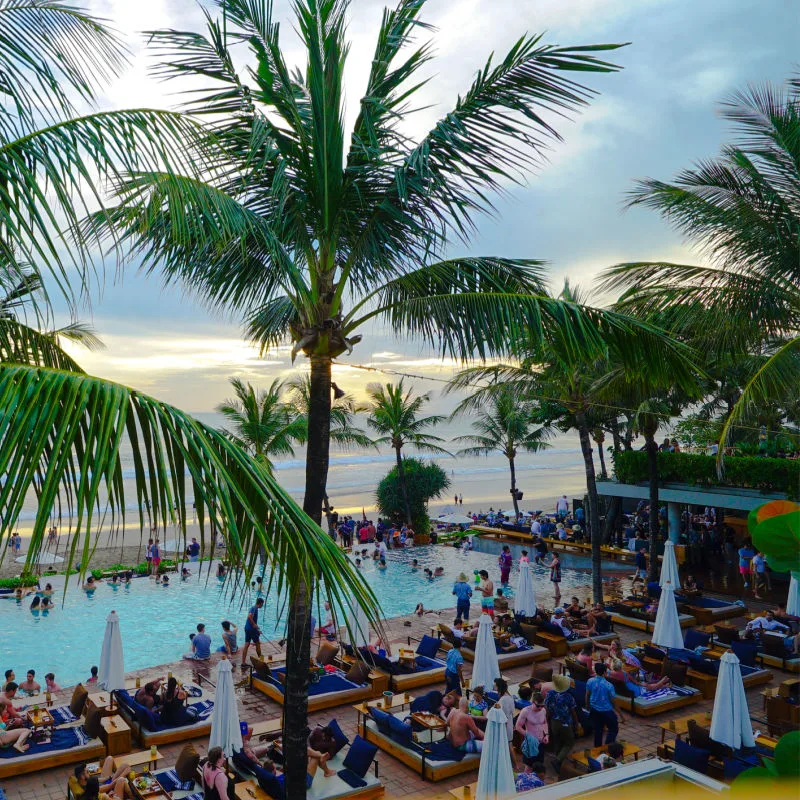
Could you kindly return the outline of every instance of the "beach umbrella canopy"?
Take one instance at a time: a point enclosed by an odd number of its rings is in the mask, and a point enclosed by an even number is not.
[[[672,583],[666,583],[662,588],[652,638],[653,645],[670,648],[683,648],[684,645]]]
[[[710,735],[711,739],[737,750],[743,747],[752,748],[755,744],[738,656],[727,650],[721,657],[711,722]]]
[[[361,605],[357,602],[355,598],[351,598],[351,604],[347,611],[347,627],[345,633],[347,639],[352,646],[356,648],[365,647],[369,644],[369,638],[370,628],[368,619]]]
[[[237,703],[235,696],[231,662],[227,658],[223,658],[218,664],[215,697],[211,723],[211,730],[209,738],[209,750],[213,747],[217,746],[221,747],[226,757],[231,757],[235,751],[241,750],[243,745]]]
[[[33,563],[41,565],[50,565],[64,562],[65,559],[48,551],[41,552],[34,558]],[[25,563],[27,560],[27,556],[23,555],[15,559],[15,563]]]
[[[489,710],[481,754],[477,786],[475,792],[475,800],[507,800],[515,796],[516,791],[514,773],[509,750],[505,714],[496,704]]]
[[[529,563],[523,561],[520,565],[519,583],[514,600],[514,609],[516,614],[520,614],[526,617],[533,617],[536,611],[536,601]]]
[[[106,618],[107,623],[104,636],[98,670],[98,686],[109,692],[125,689],[125,674],[122,642],[119,618],[116,612],[112,610]]]
[[[501,676],[492,630],[492,621],[488,614],[483,613],[480,617],[475,651],[475,655],[471,678],[471,687],[483,686],[488,690],[492,690],[494,680]]]
[[[670,540],[666,540],[662,563],[659,583],[662,588],[668,581],[674,589],[680,588],[680,580],[677,561],[675,553],[674,543]]]
[[[437,519],[437,522],[442,524],[459,525],[469,525],[473,524],[472,518],[462,514],[457,514],[447,514],[442,516]]]
[[[787,602],[787,614],[794,616],[800,616],[800,575],[792,571]]]

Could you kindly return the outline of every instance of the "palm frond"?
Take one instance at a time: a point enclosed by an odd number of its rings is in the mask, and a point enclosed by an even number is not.
[[[53,333],[44,333],[19,321],[12,317],[1,317],[0,322],[0,364],[20,364],[45,367],[81,373],[82,369],[59,345],[57,336]]]
[[[127,436],[133,451],[140,535],[144,536],[145,510],[163,526],[174,520],[186,536],[186,504],[194,498],[204,547],[210,526],[224,536],[229,553],[243,565],[248,577],[255,571],[260,548],[268,560],[269,589],[287,600],[286,593],[301,581],[324,584],[324,592],[334,604],[350,607],[353,595],[375,621],[380,617],[376,597],[339,548],[303,512],[266,471],[220,433],[176,409],[130,389],[88,376],[18,365],[0,365],[0,470],[6,478],[0,490],[0,536],[15,528],[28,491],[36,484],[38,507],[26,567],[31,568],[43,545],[57,499],[61,500],[71,517],[61,521],[75,531],[67,565],[85,571],[94,536],[93,525],[105,517],[113,527],[124,521],[127,498],[118,470],[121,442]]]
[[[91,351],[103,350],[105,346],[93,327],[85,323],[78,321],[74,321],[60,328],[48,331],[48,335],[57,339],[63,338],[80,345]]]

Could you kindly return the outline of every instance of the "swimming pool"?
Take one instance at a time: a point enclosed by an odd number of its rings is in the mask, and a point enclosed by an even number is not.
[[[221,645],[221,621],[228,618],[239,626],[241,645],[247,606],[254,596],[250,593],[233,598],[213,577],[207,581],[206,570],[183,583],[175,577],[170,587],[162,587],[145,578],[135,579],[129,587],[101,584],[90,596],[72,583],[62,606],[60,592],[56,597],[56,610],[35,614],[29,610],[31,596],[18,603],[13,599],[0,599],[0,673],[12,667],[18,677],[35,668],[38,681],[43,685],[45,672],[53,671],[60,686],[70,686],[88,678],[90,667],[99,662],[106,616],[112,608],[119,613],[123,639],[126,672],[176,661],[189,649],[189,636],[199,621],[205,623],[215,648]],[[363,573],[379,599],[386,618],[410,614],[421,601],[426,608],[439,609],[454,606],[453,580],[462,570],[471,576],[476,569],[487,569],[496,581],[498,577],[497,556],[484,553],[460,551],[454,548],[429,546],[389,553],[387,571],[375,570],[371,558]],[[566,597],[578,589],[582,601],[588,596],[589,575],[571,567],[569,558],[562,558],[562,594]],[[262,631],[275,639],[283,634],[283,611],[274,598],[268,598],[262,613]],[[553,598],[548,569],[533,567],[534,587],[548,603]],[[428,581],[421,569],[444,566],[445,576]],[[420,570],[411,569],[411,558],[419,559]],[[510,583],[516,585],[516,566]],[[199,564],[188,565],[197,574]]]

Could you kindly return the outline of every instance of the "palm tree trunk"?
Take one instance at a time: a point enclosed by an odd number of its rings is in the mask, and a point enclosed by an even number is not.
[[[511,494],[515,515],[515,523],[519,516],[519,510],[517,498],[515,467],[514,458],[509,458],[509,464],[511,476]]]
[[[314,587],[301,582],[294,589],[294,594],[290,599],[287,630],[285,699],[284,707],[283,738],[286,796],[303,800],[306,796],[309,664],[311,647],[310,620]],[[331,393],[331,359],[325,356],[312,356],[305,486],[303,509],[317,524],[321,524],[323,503],[325,499],[329,456]]]
[[[599,501],[597,491],[595,470],[593,458],[593,450],[590,432],[586,422],[585,412],[579,410],[576,414],[576,421],[585,468],[589,506],[587,517],[587,526],[591,544],[592,570],[592,585],[593,601],[602,603],[603,599],[602,578],[601,540],[599,526]]]
[[[398,475],[398,481],[400,485],[406,516],[405,524],[412,525],[412,518],[408,496],[403,463],[401,452],[401,446],[395,446]]]
[[[646,444],[648,471],[649,495],[650,510],[649,515],[649,581],[657,581],[659,576],[658,561],[658,542],[660,530],[659,521],[658,461],[658,446],[655,439],[655,431],[646,430],[644,433]]]
[[[606,480],[608,477],[604,455],[602,442],[598,442],[597,446],[599,457],[601,472],[601,479]]]

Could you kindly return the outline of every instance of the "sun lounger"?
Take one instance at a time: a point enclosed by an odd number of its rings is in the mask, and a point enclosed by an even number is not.
[[[49,743],[32,744],[26,753],[20,753],[12,748],[0,749],[0,778],[8,778],[32,772],[37,772],[59,766],[104,759],[106,752],[105,746],[99,738],[89,738],[83,726],[55,729]]]
[[[721,620],[741,616],[747,612],[747,608],[742,604],[710,597],[694,597],[683,602],[678,599],[678,609],[681,613],[694,616],[700,625],[709,625]]]
[[[134,737],[145,747],[184,741],[207,736],[210,734],[214,695],[205,691],[199,697],[190,698],[198,702],[189,703],[188,708],[197,714],[197,720],[189,724],[178,726],[167,726],[161,723],[159,716],[135,701],[134,696],[127,691],[123,690],[116,693],[119,704],[119,713],[131,728]]]
[[[453,750],[446,744],[441,743],[442,734],[431,734],[437,740],[430,743],[426,741],[427,731],[419,735],[424,741],[414,742],[411,725],[403,722],[408,713],[403,712],[393,715],[386,714],[377,709],[372,709],[362,724],[362,734],[366,740],[372,743],[410,768],[425,780],[436,781],[444,780],[453,776],[478,769],[480,762],[480,754],[469,754]]]
[[[539,645],[529,643],[524,646],[509,652],[504,652],[498,643],[497,650],[498,663],[501,670],[545,660],[550,659],[550,651],[546,648]],[[453,634],[451,628],[440,624],[439,629],[441,640],[440,648],[445,652],[452,649]],[[466,661],[473,662],[475,657],[474,649],[462,646],[461,653]]]
[[[395,660],[383,655],[374,653],[363,647],[360,651],[362,658],[378,670],[385,673],[389,676],[390,688],[397,693],[405,692],[418,687],[444,682],[445,661],[437,657],[439,652],[442,648],[442,641],[435,637],[424,635],[420,641],[416,650],[413,666],[405,661]]]
[[[375,748],[357,735],[351,743],[344,734],[334,719],[329,725],[335,725],[336,732],[335,738],[341,737],[340,748],[336,755],[328,761],[328,767],[337,773],[326,779],[322,771],[317,772],[307,792],[307,799],[312,800],[337,800],[345,797],[366,800],[383,797],[385,790],[378,776],[378,762],[374,758]],[[242,778],[254,780],[272,798],[281,796],[282,787],[276,784],[273,777],[239,753],[235,753],[232,762],[233,768]]]
[[[387,676],[370,669],[363,682],[348,679],[348,674],[340,668],[326,673],[310,684],[308,703],[309,711],[316,711],[373,698],[379,696],[388,686]],[[285,690],[284,685],[285,667],[272,669],[269,675],[252,674],[251,681],[252,688],[266,695],[271,699],[283,706],[285,701]]]
[[[655,613],[646,613],[641,609],[622,603],[614,603],[605,608],[611,615],[613,623],[651,633],[655,625]],[[679,613],[678,617],[681,628],[691,627],[696,624],[697,620],[691,613]]]

